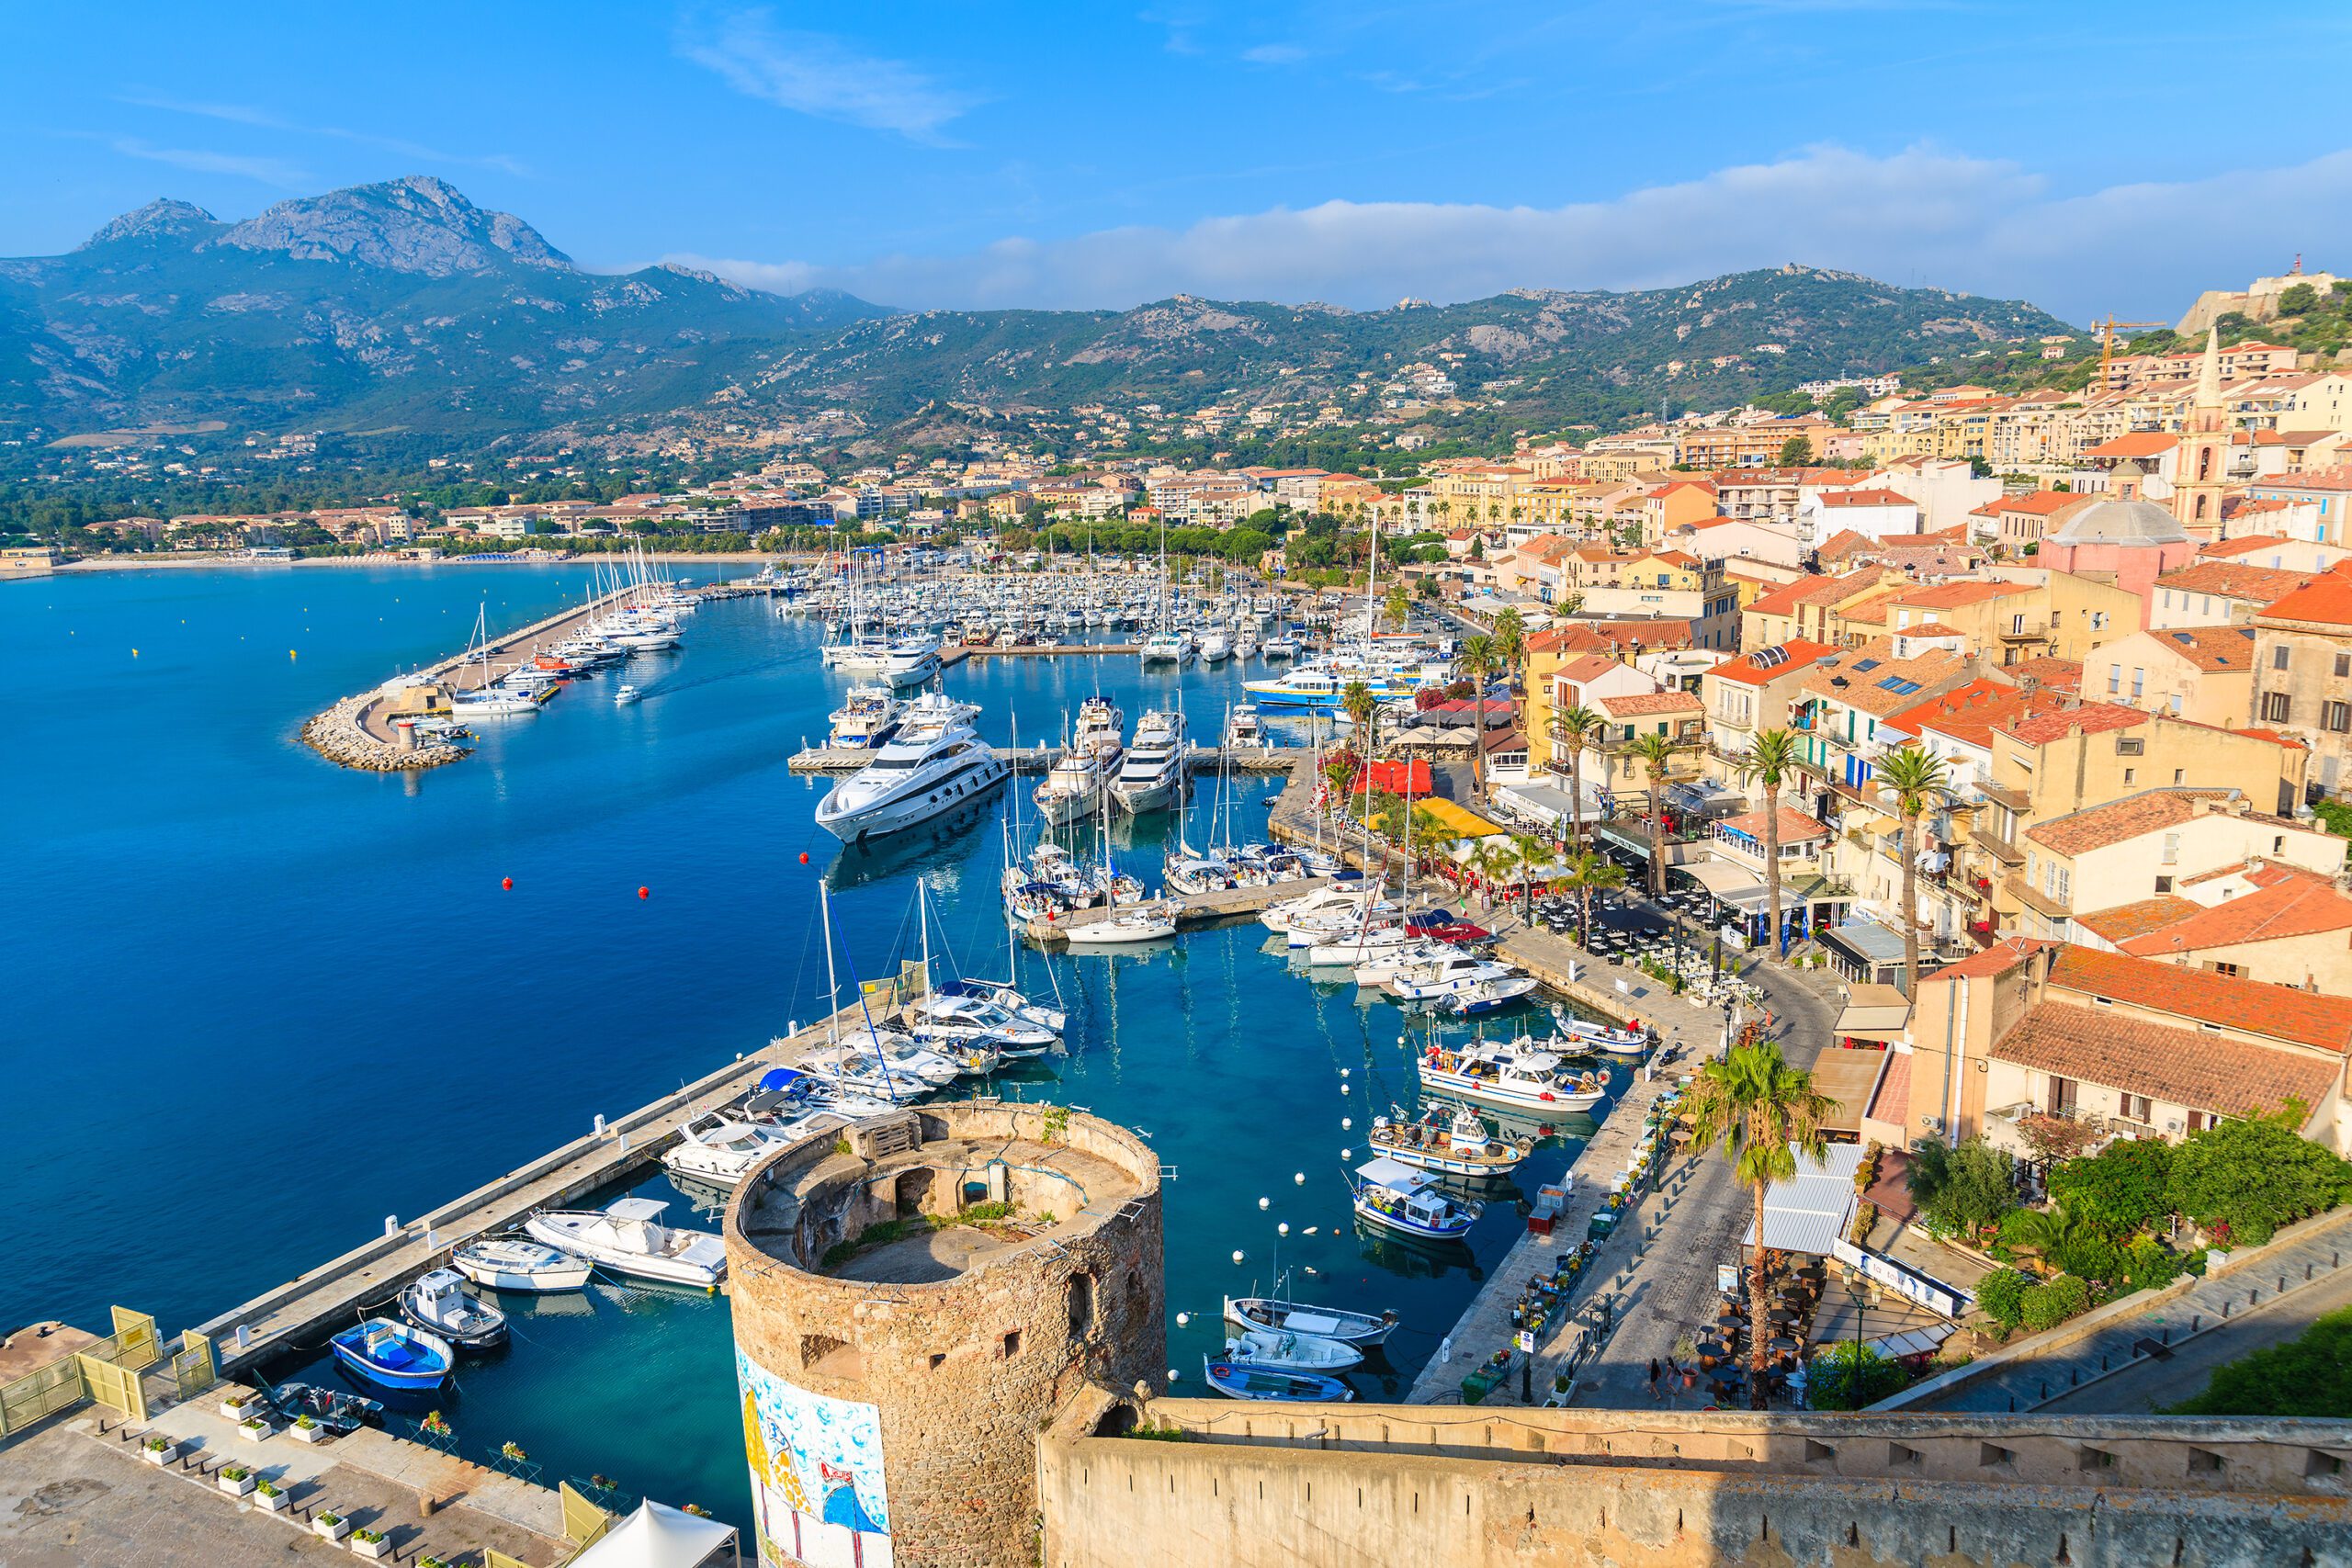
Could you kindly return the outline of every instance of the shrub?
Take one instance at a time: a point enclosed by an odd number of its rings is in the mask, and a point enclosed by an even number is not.
[[[2086,1219],[2117,1236],[2125,1236],[2151,1225],[2170,1212],[2168,1190],[2174,1158],[2173,1146],[2156,1139],[2118,1140],[2096,1156],[2065,1160],[2052,1170],[2048,1181],[2049,1195],[2070,1213]]]
[[[2186,1266],[2183,1260],[2148,1236],[2134,1238],[2123,1250],[2114,1277],[2118,1293],[2160,1288],[2178,1276]]]
[[[1996,1221],[2014,1202],[2014,1160],[2005,1152],[1995,1148],[1979,1136],[1951,1147],[1928,1141],[1916,1149],[1906,1174],[1906,1188],[1927,1216],[1931,1228],[1942,1234],[1973,1234]]]
[[[2258,1246],[2269,1240],[2278,1226],[2334,1206],[2352,1195],[2352,1165],[2300,1135],[2281,1119],[2231,1122],[2193,1134],[2174,1154],[2168,1186],[2168,1204],[2211,1232],[2225,1225],[2233,1246]]]
[[[1977,1304],[2005,1333],[2014,1331],[2022,1322],[2022,1299],[2026,1292],[2036,1286],[2030,1276],[2017,1269],[2004,1269],[1986,1276],[1977,1284]]]
[[[1866,1345],[1849,1342],[1826,1348],[1812,1359],[1806,1390],[1807,1403],[1817,1410],[1860,1410],[1903,1389],[1910,1380],[1902,1367]]]
[[[2216,1370],[2206,1391],[2172,1408],[2171,1414],[2203,1416],[2254,1416],[2339,1417],[2352,1408],[2352,1307],[2320,1315],[2296,1340],[2259,1350]]]
[[[2086,1281],[2070,1275],[2062,1275],[2044,1284],[2035,1286],[2024,1292],[2020,1305],[2024,1326],[2031,1333],[2041,1333],[2086,1310],[2090,1303]]]
[[[243,1482],[251,1475],[250,1469],[242,1465],[232,1465],[223,1468],[220,1473],[224,1477],[233,1482]]]

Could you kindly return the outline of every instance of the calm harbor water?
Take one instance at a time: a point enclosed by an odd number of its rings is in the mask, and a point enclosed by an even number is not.
[[[0,1280],[0,1326],[51,1315],[95,1322],[117,1301],[177,1326],[202,1319],[540,1153],[822,1011],[826,980],[816,888],[827,877],[844,962],[869,978],[915,953],[914,879],[933,887],[934,942],[967,973],[1001,975],[1008,956],[996,888],[1009,791],[961,823],[873,852],[843,851],[810,821],[826,783],[788,774],[789,752],[820,734],[845,682],[819,669],[814,628],[750,599],[702,609],[680,652],[639,656],[627,670],[645,700],[617,708],[606,676],[563,692],[541,716],[488,728],[474,758],[417,778],[361,776],[323,764],[294,738],[301,719],[336,696],[458,648],[484,602],[493,625],[520,625],[584,594],[583,569],[507,567],[149,571],[71,576],[0,588],[0,651],[11,674],[6,807],[16,841],[6,930],[10,998],[0,1023],[12,1114],[0,1199],[18,1242]],[[1402,1314],[1386,1369],[1355,1380],[1366,1398],[1399,1395],[1521,1225],[1510,1190],[1499,1192],[1464,1252],[1434,1256],[1355,1234],[1341,1171],[1374,1114],[1413,1096],[1401,1013],[1295,975],[1254,923],[1130,956],[1020,957],[1024,987],[1059,995],[1072,1014],[1068,1055],[1004,1090],[1075,1104],[1146,1132],[1175,1176],[1165,1190],[1171,1366],[1195,1393],[1225,1293],[1271,1287],[1279,1269],[1300,1297]],[[748,1513],[724,1300],[601,1281],[585,1298],[537,1303],[498,1357],[465,1366],[443,1406],[469,1454],[516,1441],[554,1476],[609,1475],[628,1492],[701,1504],[739,1523]],[[984,732],[1035,743],[1098,688],[1135,717],[1179,697],[1204,738],[1244,678],[1240,667],[1144,672],[1132,659],[981,660],[947,672],[949,693],[985,705]],[[1170,818],[1114,828],[1114,851],[1154,881]],[[1260,837],[1272,781],[1234,782],[1236,835]],[[1566,1167],[1575,1125],[1521,1168],[1526,1190]],[[702,1197],[644,1180],[687,1224]],[[1214,786],[1203,782],[1191,838],[1202,843]]]

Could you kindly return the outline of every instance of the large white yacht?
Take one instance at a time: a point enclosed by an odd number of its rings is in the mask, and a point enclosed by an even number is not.
[[[1043,820],[1055,827],[1091,818],[1101,807],[1104,792],[1120,769],[1124,712],[1105,699],[1097,695],[1083,702],[1073,730],[1071,745],[1032,795]]]
[[[1010,767],[970,728],[979,710],[934,693],[926,693],[907,705],[897,734],[865,769],[837,784],[816,808],[816,824],[846,841],[857,841],[905,829],[951,809],[1008,777]]]
[[[1148,710],[1138,721],[1133,745],[1126,750],[1120,770],[1110,787],[1120,807],[1132,815],[1166,808],[1180,797],[1188,781],[1185,719],[1181,710]]]

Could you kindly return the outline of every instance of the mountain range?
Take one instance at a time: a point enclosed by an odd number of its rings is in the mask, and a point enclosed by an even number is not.
[[[1419,360],[1444,364],[1466,397],[1491,397],[1529,423],[1723,405],[1817,378],[1888,371],[1980,346],[2070,330],[2038,308],[1797,265],[1638,292],[1516,290],[1478,301],[1372,311],[1178,297],[1125,311],[893,310],[831,290],[780,297],[676,265],[611,275],[583,271],[519,217],[478,208],[445,181],[415,176],[283,202],[243,222],[226,222],[185,201],[157,200],[112,220],[67,255],[0,261],[0,425],[43,437],[171,422],[221,420],[232,429],[424,432],[452,441],[524,432],[776,416],[842,407],[874,432],[917,425],[945,403],[1018,412],[1157,402],[1174,413],[1222,400],[1313,402]]]

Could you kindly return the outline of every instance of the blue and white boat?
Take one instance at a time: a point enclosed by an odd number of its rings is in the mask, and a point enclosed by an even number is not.
[[[387,1319],[372,1318],[332,1337],[331,1348],[337,1361],[357,1377],[383,1388],[399,1391],[427,1392],[440,1388],[456,1364],[453,1347],[435,1334]]]
[[[1639,1058],[1645,1054],[1649,1045],[1648,1032],[1641,1027],[1618,1028],[1576,1017],[1555,1007],[1554,1019],[1558,1035],[1576,1048],[1611,1055]]]
[[[1452,1242],[1463,1239],[1483,1212],[1483,1205],[1474,1201],[1456,1201],[1440,1191],[1430,1175],[1383,1155],[1357,1168],[1353,1186],[1354,1210],[1365,1222],[1424,1242]]]
[[[1262,1401],[1347,1402],[1353,1399],[1353,1391],[1338,1378],[1312,1372],[1283,1370],[1214,1357],[1204,1357],[1204,1375],[1210,1386],[1219,1393],[1238,1399]]]
[[[1360,682],[1377,702],[1411,697],[1434,679],[1421,673],[1382,671],[1362,667],[1312,664],[1294,668],[1280,675],[1242,682],[1251,703],[1260,708],[1287,708],[1319,711],[1337,711],[1348,687]]]
[[[1479,1016],[1507,1008],[1532,992],[1538,984],[1534,977],[1520,975],[1481,980],[1466,988],[1452,992],[1440,998],[1438,1005],[1442,1010],[1457,1017]]]

